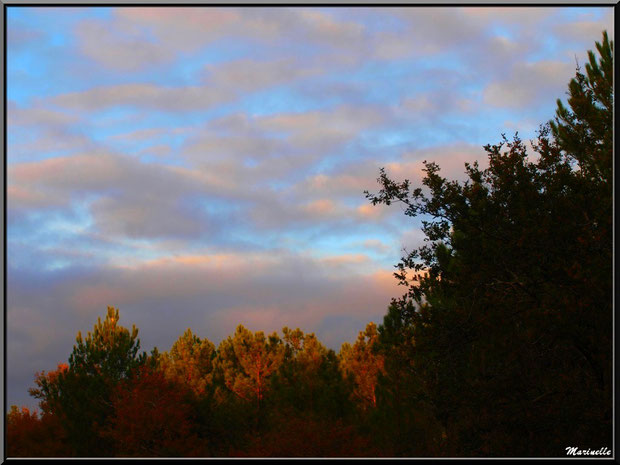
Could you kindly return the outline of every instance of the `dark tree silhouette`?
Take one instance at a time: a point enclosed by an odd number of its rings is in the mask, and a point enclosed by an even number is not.
[[[396,182],[382,169],[378,194],[365,193],[373,204],[404,203],[408,217],[422,217],[427,244],[402,258],[395,275],[408,290],[402,298],[393,300],[380,327],[370,322],[354,344],[344,343],[339,355],[325,347],[314,334],[283,328],[283,337],[250,331],[241,325],[217,347],[188,329],[167,352],[141,353],[135,325],[131,331],[118,325],[119,311],[111,307],[84,339],[80,333],[68,361],[50,372],[37,373],[31,395],[40,400],[41,415],[14,406],[6,417],[9,456],[283,456],[565,456],[567,446],[590,450],[612,446],[612,251],[613,45],[605,32],[585,67],[569,84],[567,106],[559,100],[555,119],[541,128],[531,154],[518,136],[487,147],[488,168],[466,164],[466,182],[446,180],[435,163],[425,163],[423,186],[413,188],[407,180]]]
[[[398,341],[410,336],[414,349],[400,352],[402,370],[391,371],[395,383],[408,378],[399,374],[414,370],[410,392],[417,392],[420,404],[430,405],[442,428],[440,442],[445,453],[469,456],[552,456],[565,455],[565,447],[571,443],[587,449],[611,445],[612,179],[613,44],[604,32],[602,44],[597,43],[598,57],[590,52],[585,76],[579,70],[569,86],[568,109],[559,101],[555,121],[541,128],[537,140],[532,142],[535,156],[530,156],[518,136],[487,147],[489,168],[466,164],[467,182],[443,179],[437,164],[425,162],[424,187],[411,188],[409,181],[395,182],[382,170],[378,179],[382,189],[376,194],[365,193],[373,204],[404,203],[408,217],[422,216],[427,244],[402,258],[396,276],[408,289],[407,295],[395,302],[380,331],[386,344],[398,351]]]

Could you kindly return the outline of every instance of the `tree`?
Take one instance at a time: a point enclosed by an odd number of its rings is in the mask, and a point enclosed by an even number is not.
[[[318,339],[314,333],[305,333],[298,328],[294,330],[284,327],[282,340],[285,348],[283,361],[278,370],[271,378],[270,388],[273,393],[271,397],[271,406],[273,421],[278,424],[283,417],[282,411],[286,411],[296,416],[302,415],[306,418],[313,418],[318,421],[329,421],[345,418],[352,410],[349,399],[350,391],[350,386],[341,376],[339,360],[333,350],[328,350]]]
[[[425,162],[424,187],[411,188],[409,181],[395,182],[382,169],[378,180],[382,187],[377,195],[365,192],[372,204],[402,202],[409,217],[421,216],[427,244],[403,257],[394,274],[409,290],[392,308],[379,332],[395,342],[406,334],[411,348],[403,351],[417,378],[408,380],[418,392],[441,426],[444,453],[462,455],[563,455],[566,442],[596,448],[611,443],[612,181],[612,44],[604,33],[602,44],[597,43],[598,59],[590,52],[585,76],[579,70],[569,86],[569,108],[559,103],[555,121],[541,128],[533,147],[538,157],[531,157],[519,137],[485,147],[489,166],[482,170],[477,163],[464,165],[468,179],[463,183],[442,178],[438,164]]]
[[[190,390],[186,385],[167,379],[164,374],[145,366],[134,372],[131,378],[123,380],[115,387],[111,396],[112,412],[101,431],[101,436],[111,440],[115,445],[115,455],[121,457],[156,457],[179,456],[201,456],[205,449],[193,429],[193,411],[189,400]]]
[[[25,407],[19,408],[13,404],[8,414],[6,423],[7,429],[7,457],[61,457],[69,455],[71,452],[66,443],[62,429],[53,415],[46,413],[39,415],[37,411],[31,412]]]
[[[120,381],[130,378],[133,372],[145,363],[147,358],[146,353],[139,353],[140,342],[137,338],[138,330],[134,325],[131,333],[125,328],[118,325],[119,311],[109,306],[106,318],[102,323],[101,318],[84,339],[79,332],[67,366],[52,374],[36,376],[35,383],[39,388],[29,390],[31,395],[41,400],[41,408],[57,416],[65,431],[69,442],[78,456],[95,456],[114,455],[114,444],[99,437],[99,430],[113,410],[110,398],[113,389]]]
[[[35,373],[35,383],[38,388],[29,388],[29,394],[34,397],[40,399],[39,406],[44,413],[52,413],[57,409],[60,384],[59,378],[63,375],[65,375],[69,368],[69,365],[65,363],[59,363],[57,369],[46,373],[45,371]]]
[[[609,41],[608,34],[604,30],[602,43],[595,43],[600,58],[598,59],[593,51],[588,52],[589,61],[586,65],[586,75],[582,74],[579,67],[575,77],[569,82],[568,101],[569,108],[565,107],[561,99],[557,100],[556,117],[550,124],[554,137],[563,151],[577,162],[580,172],[591,181],[604,183],[611,189],[612,171],[613,130],[609,130],[613,127],[613,41]]]
[[[378,339],[377,327],[373,322],[369,322],[364,332],[360,331],[357,341],[352,346],[348,343],[344,343],[341,348],[340,354],[341,366],[344,374],[353,378],[355,386],[352,394],[363,411],[377,407],[376,388],[378,375],[383,372],[383,368],[384,360],[382,355],[376,352],[376,346]]]
[[[376,345],[376,351],[383,356],[383,370],[378,373],[376,390],[377,408],[373,411],[369,422],[373,431],[373,438],[389,455],[410,457],[452,455],[447,454],[443,443],[445,432],[435,416],[435,412],[429,402],[424,383],[425,379],[416,364],[416,347],[413,322],[416,308],[411,300],[403,302],[393,301],[389,307],[381,325],[377,328],[378,338]]]
[[[88,332],[87,338],[83,338],[80,331],[77,336],[73,351],[69,358],[69,366],[71,371],[88,376],[100,376],[104,379],[114,383],[130,377],[134,369],[144,364],[146,359],[146,353],[139,353],[140,342],[137,336],[139,331],[133,324],[131,333],[124,327],[118,326],[119,316],[119,310],[108,306],[106,318],[102,324],[100,317],[92,332]]]
[[[314,417],[305,415],[296,415],[287,409],[277,412],[278,421],[274,422],[274,426],[263,435],[252,437],[246,450],[242,451],[234,450],[231,455],[246,457],[371,457],[380,455],[380,450],[373,448],[368,437],[360,435],[354,425],[347,424],[340,419],[334,421],[326,419],[318,419]]]
[[[253,333],[239,324],[233,337],[222,341],[218,350],[218,364],[225,387],[239,398],[255,404],[257,409],[260,410],[261,404],[269,387],[267,380],[278,368],[283,361],[284,349],[281,341],[275,332],[267,338],[262,331]]]
[[[284,355],[282,364],[272,379],[272,386],[278,393],[275,401],[279,404],[287,404],[294,408],[302,410],[314,410],[317,399],[320,379],[318,373],[328,351],[320,342],[313,333],[305,334],[298,328],[294,330],[284,327],[283,332]]]
[[[160,368],[168,379],[187,385],[197,397],[205,395],[207,388],[212,382],[213,360],[215,356],[215,346],[207,339],[201,339],[192,333],[191,329],[188,328],[185,332],[173,345],[169,352],[165,352],[160,356],[159,361]]]

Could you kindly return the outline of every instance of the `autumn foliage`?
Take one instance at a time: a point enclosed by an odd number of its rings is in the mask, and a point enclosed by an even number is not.
[[[372,390],[377,377],[350,376],[350,370],[357,370],[355,362],[344,362],[343,356],[325,348],[314,335],[283,328],[283,339],[276,333],[266,336],[261,332],[253,332],[240,325],[233,335],[223,340],[217,348],[207,339],[201,339],[189,329],[175,342],[169,352],[140,353],[136,328],[131,332],[119,325],[120,316],[117,309],[109,306],[105,321],[100,319],[85,339],[79,334],[68,364],[60,364],[55,371],[37,373],[31,395],[40,400],[43,416],[13,407],[8,418],[11,445],[10,452],[13,456],[111,456],[117,457],[234,456],[362,455],[372,450],[368,433],[360,430],[356,413],[369,409],[362,400],[357,401],[354,392]],[[370,324],[365,334],[374,336],[372,340],[354,345],[356,354],[365,354],[375,342],[376,327]],[[369,366],[376,360],[366,354],[362,368],[375,374],[379,369]],[[350,367],[346,376],[341,367]]]
[[[191,386],[168,380],[163,373],[145,366],[136,372],[133,377],[119,384],[113,392],[111,400],[113,412],[100,433],[102,437],[110,438],[115,445],[116,455],[124,457],[197,456],[203,455],[199,438],[194,432],[192,418],[193,410],[188,398]]]
[[[314,334],[286,327],[279,333],[254,332],[241,325],[217,346],[187,329],[167,352],[141,352],[137,328],[127,329],[119,325],[119,311],[111,306],[85,338],[79,332],[69,360],[52,371],[37,373],[30,394],[38,400],[41,413],[12,407],[6,418],[9,457],[65,457],[88,456],[129,457],[371,457],[384,456],[413,457],[565,456],[565,446],[596,449],[612,445],[612,246],[613,44],[605,33],[582,74],[580,70],[569,85],[568,108],[559,101],[555,121],[543,127],[532,145],[535,157],[518,137],[485,147],[490,162],[487,168],[466,164],[467,182],[446,180],[435,163],[425,163],[424,187],[411,188],[408,179],[397,183],[381,170],[379,193],[366,195],[373,204],[403,203],[407,217],[422,216],[427,244],[403,257],[395,274],[408,292],[400,299],[393,299],[380,326],[370,322],[353,343],[345,343],[338,353],[324,346]]]
[[[63,431],[54,415],[47,413],[40,414],[36,411],[31,412],[25,407],[19,409],[13,405],[7,416],[7,455],[15,457],[55,457],[71,455],[71,450],[68,446]]]

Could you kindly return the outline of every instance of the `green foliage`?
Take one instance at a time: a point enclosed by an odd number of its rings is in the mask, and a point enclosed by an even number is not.
[[[284,360],[279,369],[272,378],[271,387],[273,394],[271,401],[271,407],[279,419],[283,408],[300,414],[317,415],[323,418],[345,418],[352,408],[348,398],[350,390],[350,386],[340,373],[339,361],[333,350],[328,350],[318,339],[314,333],[305,334],[299,328],[292,330],[286,326],[283,330],[283,340],[285,348]]]
[[[568,99],[569,108],[565,107],[561,100],[557,99],[557,110],[555,120],[551,122],[552,133],[559,145],[567,154],[575,159],[583,175],[594,181],[604,182],[611,185],[612,167],[613,131],[609,130],[613,124],[613,44],[604,31],[602,43],[596,43],[596,48],[599,56],[598,60],[593,50],[588,52],[589,61],[586,65],[586,75],[578,69],[576,75],[569,84]]]
[[[146,363],[146,353],[138,354],[140,344],[137,338],[138,331],[134,326],[131,333],[125,328],[118,325],[119,311],[109,306],[105,321],[98,320],[92,331],[84,339],[79,332],[68,364],[59,366],[58,372],[38,374],[35,382],[38,388],[30,390],[31,395],[41,400],[42,409],[58,417],[76,454],[80,456],[103,456],[114,455],[114,443],[99,437],[99,430],[113,411],[110,397],[112,390],[121,380],[128,379],[134,370]]]
[[[134,324],[130,333],[128,329],[118,326],[119,310],[108,306],[106,319],[102,322],[100,318],[90,333],[83,339],[80,331],[77,336],[73,351],[69,358],[69,364],[70,370],[80,375],[95,377],[101,377],[115,383],[130,376],[134,369],[144,364],[146,360],[146,353],[139,354],[140,342],[137,337],[138,331]]]

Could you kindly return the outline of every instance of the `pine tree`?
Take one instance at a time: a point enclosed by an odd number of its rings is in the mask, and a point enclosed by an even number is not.
[[[608,34],[604,30],[602,42],[595,44],[599,57],[592,51],[588,52],[588,60],[585,76],[578,67],[575,78],[569,82],[568,101],[569,109],[564,105],[561,99],[557,100],[556,118],[550,123],[554,138],[567,156],[574,158],[584,176],[604,183],[611,187],[612,173],[613,123],[613,41],[609,41]]]
[[[352,346],[348,343],[344,343],[341,348],[340,354],[341,366],[345,376],[351,376],[355,385],[352,395],[363,411],[377,407],[376,389],[378,375],[384,371],[384,363],[383,356],[376,351],[376,345],[378,341],[377,326],[372,322],[367,324],[365,331],[360,331],[357,340]]]
[[[599,58],[590,52],[585,76],[579,70],[569,86],[569,110],[559,102],[555,122],[541,128],[537,140],[531,143],[538,157],[532,158],[518,136],[487,147],[489,168],[466,164],[467,181],[463,183],[442,178],[438,164],[425,162],[424,188],[411,188],[409,181],[395,182],[382,170],[378,179],[382,187],[378,195],[366,194],[373,204],[403,202],[406,216],[422,216],[428,244],[404,256],[395,275],[409,291],[389,312],[381,332],[389,339],[398,340],[405,331],[399,325],[409,326],[413,350],[390,351],[394,354],[407,354],[417,378],[409,380],[411,393],[420,390],[420,409],[430,406],[442,429],[442,450],[448,455],[563,455],[566,442],[598,447],[611,442],[612,191],[611,164],[613,129],[610,121],[614,94],[611,86],[613,45],[604,33],[602,44],[597,44]]]
[[[146,353],[139,353],[140,342],[137,337],[138,331],[134,324],[130,333],[128,329],[118,325],[119,317],[119,310],[108,306],[106,318],[102,323],[100,317],[92,332],[88,332],[87,338],[83,338],[80,331],[77,336],[73,351],[69,358],[69,364],[70,370],[78,374],[89,376],[100,376],[107,381],[115,383],[130,376],[133,370],[145,363],[146,359]]]
[[[169,352],[165,352],[160,355],[159,362],[160,368],[168,379],[187,385],[197,397],[205,395],[207,389],[212,383],[213,361],[215,354],[215,346],[207,339],[201,339],[192,333],[191,329],[188,328],[185,332],[173,345]]]
[[[147,357],[145,353],[139,353],[140,342],[137,337],[138,331],[134,325],[131,332],[125,328],[118,325],[119,311],[112,307],[108,307],[106,318],[102,323],[100,319],[85,339],[79,332],[67,367],[51,376],[43,374],[37,376],[35,382],[39,388],[30,390],[31,395],[41,400],[42,408],[58,417],[77,456],[114,456],[114,443],[100,437],[99,430],[112,412],[112,405],[110,399],[111,392],[118,383],[131,377],[132,373],[146,362]]]
[[[275,333],[266,338],[262,331],[253,333],[239,324],[233,337],[223,341],[218,349],[218,365],[223,378],[223,382],[227,389],[239,398],[253,403],[259,411],[269,387],[268,379],[279,367],[282,362],[284,354],[284,348],[280,339]]]
[[[338,360],[333,351],[326,348],[318,339],[314,333],[305,333],[298,328],[294,330],[284,327],[282,340],[285,348],[284,359],[278,371],[272,376],[271,387],[274,392],[272,402],[274,410],[294,412],[294,415],[301,415],[328,418],[343,417],[349,408],[347,384],[343,380],[340,373]]]

